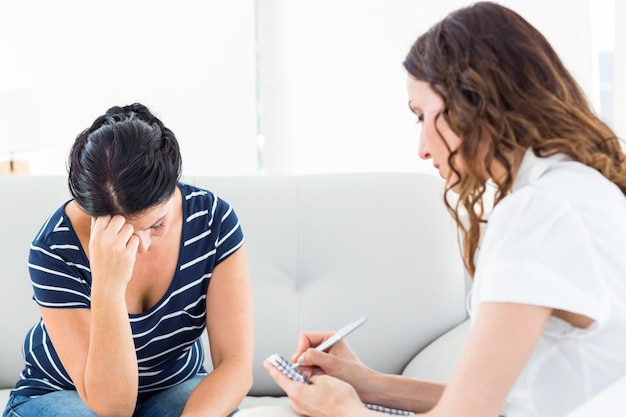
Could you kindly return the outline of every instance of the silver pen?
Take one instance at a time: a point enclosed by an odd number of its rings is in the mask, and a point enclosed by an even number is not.
[[[319,351],[325,351],[330,348],[349,334],[366,322],[369,318],[366,314],[353,321],[349,323],[340,329],[332,336],[314,348]],[[293,370],[301,365],[297,362],[292,365]]]

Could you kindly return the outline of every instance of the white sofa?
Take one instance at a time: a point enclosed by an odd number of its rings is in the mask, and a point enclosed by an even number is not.
[[[289,357],[295,348],[297,335],[301,330],[333,330],[365,313],[371,317],[367,324],[348,337],[350,344],[365,363],[378,370],[441,381],[447,380],[456,362],[469,329],[465,308],[466,281],[460,259],[455,228],[442,204],[442,181],[434,176],[419,174],[378,173],[374,174],[344,174],[289,177],[256,176],[240,177],[188,177],[183,180],[213,190],[232,204],[238,214],[246,237],[255,302],[255,356],[253,388],[241,406],[243,415],[252,417],[290,415],[283,406],[289,401],[261,367],[262,360],[274,352]],[[20,176],[0,176],[0,336],[0,402],[2,409],[22,367],[21,345],[26,331],[39,317],[28,278],[27,261],[29,243],[48,215],[69,198],[65,177]],[[574,412],[569,417],[626,416],[626,381],[625,377]]]
[[[453,225],[443,205],[441,180],[431,175],[378,173],[303,176],[187,177],[183,180],[210,189],[231,203],[239,216],[247,242],[255,306],[255,350],[254,385],[241,408],[287,401],[282,392],[267,375],[261,361],[274,352],[289,357],[296,347],[297,334],[304,330],[332,330],[366,313],[370,320],[348,338],[351,345],[364,362],[378,370],[446,380],[453,367],[467,331],[465,303],[466,285]],[[3,407],[22,367],[21,347],[26,330],[39,318],[28,277],[27,260],[30,241],[49,214],[69,198],[65,177],[25,176],[0,176],[1,205],[0,280],[0,335],[0,402]],[[440,347],[426,348],[449,330],[449,335],[439,342]]]

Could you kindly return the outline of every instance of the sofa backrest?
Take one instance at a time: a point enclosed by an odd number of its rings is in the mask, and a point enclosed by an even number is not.
[[[23,367],[22,350],[22,343],[27,330],[34,325],[39,317],[39,311],[32,297],[32,289],[30,284],[27,265],[30,243],[45,221],[63,202],[69,200],[69,195],[66,178],[58,177],[0,176],[0,333],[2,340],[0,344],[0,388],[12,387],[16,382]]]
[[[374,173],[295,176],[187,177],[183,181],[209,189],[230,203],[238,215],[246,240],[255,304],[255,380],[251,395],[278,395],[283,392],[269,379],[261,365],[263,359],[274,352],[289,357],[295,350],[298,332],[306,330],[334,330],[364,314],[371,316],[369,322],[349,336],[349,343],[360,358],[371,367],[383,372],[400,373],[413,356],[436,338],[465,319],[465,284],[455,228],[443,204],[441,179],[433,176],[414,173]],[[0,177],[1,217],[0,262],[2,266],[0,301],[3,340],[0,350],[0,387],[12,386],[22,368],[20,348],[24,334],[38,317],[29,282],[26,261],[30,242],[49,214],[69,197],[64,177]],[[210,358],[207,354],[207,365],[210,369]]]
[[[465,283],[456,230],[442,200],[443,183],[439,177],[414,173],[374,173],[370,174],[338,174],[285,177],[263,177],[254,182],[247,178],[197,178],[192,181],[198,185],[213,190],[232,204],[239,216],[247,242],[255,304],[255,380],[252,394],[265,395],[282,393],[260,366],[263,359],[274,352],[289,357],[295,350],[298,332],[305,330],[334,330],[364,314],[370,315],[369,322],[348,337],[349,344],[366,364],[382,372],[400,373],[410,359],[439,335],[465,319]]]

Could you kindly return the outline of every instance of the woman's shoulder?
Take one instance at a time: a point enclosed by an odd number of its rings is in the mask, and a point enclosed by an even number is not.
[[[238,217],[231,205],[211,190],[188,184],[180,183],[179,186],[181,191],[184,217],[184,221],[188,229],[192,229],[196,227],[207,228],[211,229],[220,228],[224,230],[238,226]]]
[[[230,210],[230,204],[225,200],[211,190],[193,185],[185,182],[180,182],[179,186],[182,196],[183,206],[187,207],[192,213],[196,210],[210,210],[215,211]]]
[[[58,271],[58,276],[63,275],[69,277],[88,271],[88,261],[84,252],[80,241],[65,210],[66,203],[57,209],[44,223],[33,239],[31,243],[29,254],[29,267],[44,268]],[[39,280],[52,275],[43,273],[44,274],[37,274]],[[34,279],[32,270],[30,279]]]
[[[70,220],[65,211],[65,208],[69,201],[60,206],[46,219],[33,239],[33,243],[45,240],[56,239],[64,235],[68,232],[72,231],[72,226]]]
[[[212,202],[216,197],[215,193],[208,189],[200,187],[187,183],[183,182],[179,182],[178,186],[181,192],[183,204],[190,202]]]
[[[529,206],[535,206],[536,210],[552,212],[556,209],[568,209],[574,212],[591,212],[606,209],[606,204],[598,205],[597,201],[611,202],[621,206],[626,210],[626,200],[619,187],[609,180],[596,170],[584,164],[572,160],[562,155],[557,155],[550,157],[542,158],[534,157],[530,159],[526,156],[515,183],[513,192],[502,200],[494,212],[508,216],[512,213],[528,211]]]
[[[579,199],[583,200],[596,195],[602,195],[615,198],[623,198],[623,194],[617,185],[605,177],[596,169],[561,154],[557,154],[552,156],[539,158],[535,157],[530,161],[533,167],[527,177],[523,180],[520,188],[527,186],[567,199]]]

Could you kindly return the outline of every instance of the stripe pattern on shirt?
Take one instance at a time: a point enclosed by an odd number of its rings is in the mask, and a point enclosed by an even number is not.
[[[206,326],[206,294],[214,268],[242,245],[244,238],[237,216],[229,204],[210,191],[181,183],[179,187],[183,196],[183,228],[177,268],[171,284],[163,298],[152,308],[140,314],[129,314],[139,369],[139,399],[176,385],[199,373],[205,372],[203,365],[204,355],[200,337]],[[32,243],[29,256],[29,269],[36,303],[47,308],[91,308],[91,275],[88,259],[62,206],[46,222]],[[41,319],[26,335],[23,347],[25,366],[12,394],[34,397],[58,390],[75,389],[51,342],[44,323]]]

